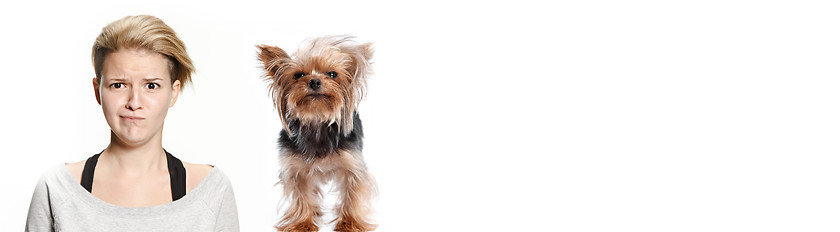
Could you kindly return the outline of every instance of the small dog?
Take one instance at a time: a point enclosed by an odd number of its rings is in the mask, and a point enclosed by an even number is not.
[[[284,127],[278,142],[282,166],[279,183],[283,186],[284,197],[291,204],[275,227],[279,231],[317,231],[319,219],[323,214],[320,207],[323,194],[320,187],[332,179],[339,194],[339,202],[336,210],[335,231],[371,231],[378,227],[369,221],[370,200],[376,193],[375,181],[368,171],[362,157],[362,141],[363,135],[361,121],[356,110],[366,90],[366,78],[370,72],[370,62],[373,52],[371,43],[357,44],[348,36],[328,36],[308,40],[292,57],[276,46],[259,45],[258,58],[265,67],[265,79],[270,84],[269,89]]]

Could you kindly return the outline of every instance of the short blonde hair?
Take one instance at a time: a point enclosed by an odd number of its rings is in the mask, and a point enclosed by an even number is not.
[[[183,87],[191,82],[191,75],[194,71],[194,67],[191,60],[188,55],[184,43],[177,36],[173,29],[167,25],[160,19],[156,17],[147,15],[139,15],[137,16],[128,16],[113,22],[104,27],[94,43],[92,50],[92,61],[94,66],[97,83],[101,81],[102,68],[106,57],[109,53],[118,51],[119,49],[130,48],[137,48],[144,49],[161,54],[168,58],[170,65],[170,77],[172,82],[178,79]]]

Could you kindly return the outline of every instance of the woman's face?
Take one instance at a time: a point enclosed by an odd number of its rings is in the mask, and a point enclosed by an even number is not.
[[[128,145],[140,145],[155,139],[160,140],[165,117],[170,107],[176,102],[180,88],[180,82],[175,79],[174,83],[170,81],[169,60],[163,55],[143,49],[122,49],[107,55],[103,63],[101,82],[97,83],[94,77],[94,86],[98,103],[102,106],[104,115],[114,135],[122,142]]]

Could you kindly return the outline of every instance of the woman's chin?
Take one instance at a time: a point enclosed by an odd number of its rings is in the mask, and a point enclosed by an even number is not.
[[[153,136],[147,134],[141,133],[116,133],[116,132],[112,135],[115,135],[116,139],[121,143],[130,146],[139,146],[147,143],[151,140]]]

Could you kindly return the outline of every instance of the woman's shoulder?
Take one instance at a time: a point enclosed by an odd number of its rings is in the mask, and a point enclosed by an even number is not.
[[[84,168],[85,162],[87,160],[84,160],[73,163],[66,163],[64,166],[69,172],[76,182],[81,182],[81,176]]]
[[[44,192],[44,194],[50,193],[51,195],[64,196],[74,192],[76,187],[81,187],[78,181],[74,181],[72,175],[69,171],[68,164],[61,163],[47,169],[41,176],[37,183],[35,192]]]
[[[216,166],[199,164],[191,164],[184,162],[184,165],[187,170],[188,182],[188,187],[187,196],[201,199],[206,202],[212,202],[211,205],[222,202],[232,194],[233,189],[230,181],[223,171]],[[193,174],[189,174],[192,166]]]
[[[193,189],[206,178],[207,178],[209,174],[213,171],[214,167],[210,165],[200,164],[195,164],[182,161],[187,173],[187,178],[186,182],[187,192],[189,192]]]
[[[70,173],[68,173],[71,167],[68,167],[69,163],[62,163],[51,166],[44,171],[41,176],[41,181],[53,182],[58,181],[68,181]],[[81,173],[81,171],[78,172]]]

